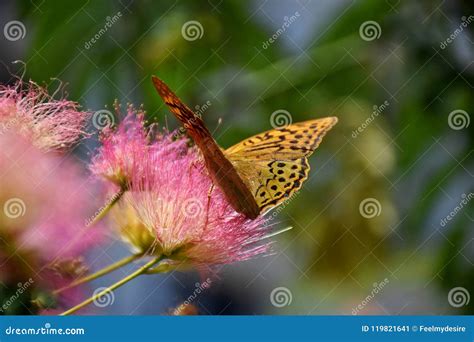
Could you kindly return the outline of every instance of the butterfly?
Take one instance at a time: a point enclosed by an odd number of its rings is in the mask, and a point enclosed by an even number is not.
[[[213,138],[202,119],[198,116],[175,95],[165,83],[156,76],[152,76],[153,83],[158,93],[170,110],[182,124],[202,153],[206,167],[212,180],[222,191],[227,199],[235,210],[251,219],[255,219],[261,214],[280,204],[301,188],[302,184],[308,177],[310,167],[307,159],[320,144],[324,136],[338,121],[337,117],[328,117],[300,122],[258,134],[242,141],[227,149],[222,149]]]

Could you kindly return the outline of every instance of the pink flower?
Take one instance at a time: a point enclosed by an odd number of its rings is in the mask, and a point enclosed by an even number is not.
[[[25,140],[20,137],[8,133],[0,137],[0,174],[4,180],[0,192],[0,197],[3,210],[0,216],[3,227],[18,230],[18,235],[24,248],[30,248],[37,251],[44,259],[53,260],[58,257],[73,256],[79,255],[97,241],[97,230],[87,232],[84,227],[85,221],[91,215],[98,205],[94,203],[94,193],[88,188],[93,188],[90,179],[84,176],[83,172],[72,160],[51,154],[46,154],[31,145]],[[50,241],[54,241],[55,247],[51,248]]]
[[[115,131],[107,128],[102,137],[102,146],[93,160],[91,169],[94,174],[106,178],[127,191],[111,212],[122,238],[133,248],[134,252],[162,255],[180,262],[185,261],[195,265],[207,265],[224,264],[247,259],[268,252],[270,244],[261,240],[268,234],[270,228],[263,225],[264,218],[250,220],[235,211],[227,201],[219,188],[215,187],[209,197],[211,182],[197,149],[188,147],[188,141],[177,134],[167,133],[151,134],[153,130],[144,128],[144,113],[129,107],[127,115]]]
[[[33,144],[43,150],[64,150],[77,142],[84,133],[84,126],[92,113],[78,110],[79,106],[76,102],[66,100],[62,98],[58,100],[49,95],[46,89],[31,81],[27,85],[25,90],[22,81],[18,81],[14,86],[6,86],[0,85],[0,132],[13,130],[25,137],[31,140]]]
[[[185,139],[172,140],[173,134],[162,134],[153,144],[148,156],[142,159],[142,172],[133,172],[129,186],[131,193],[127,200],[144,226],[151,232],[155,239],[154,254],[161,254],[178,261],[186,261],[196,265],[206,265],[225,264],[248,259],[269,251],[269,243],[261,241],[268,232],[269,228],[263,225],[263,217],[252,221],[236,212],[227,201],[219,188],[215,187],[208,197],[212,182],[195,148],[187,148]]]
[[[31,288],[51,291],[68,283],[86,271],[82,261],[84,253],[103,242],[103,231],[100,226],[89,230],[85,229],[85,222],[92,215],[98,204],[94,202],[95,194],[89,189],[94,189],[89,178],[83,175],[82,169],[71,160],[54,153],[44,153],[28,140],[11,132],[0,135],[0,176],[3,180],[0,189],[0,281],[14,287],[19,282],[23,283],[30,278],[35,281]],[[63,301],[78,290],[65,292],[59,299]]]
[[[129,182],[132,173],[140,168],[141,159],[147,152],[149,148],[148,143],[148,133],[144,127],[144,112],[140,110],[136,111],[131,105],[127,109],[127,115],[115,130],[109,127],[106,128],[102,131],[101,140],[102,145],[97,154],[92,160],[90,167],[91,172],[97,176],[102,177],[123,188]],[[118,112],[118,105],[115,110]]]

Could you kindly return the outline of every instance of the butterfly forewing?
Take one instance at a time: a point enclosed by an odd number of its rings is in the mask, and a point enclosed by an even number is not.
[[[249,138],[233,146],[225,151],[226,156],[232,163],[238,173],[250,189],[261,211],[264,212],[280,204],[287,199],[302,186],[303,181],[307,179],[310,167],[307,158],[319,145],[323,137],[337,122],[337,117],[328,117],[294,124],[282,129],[268,131]]]
[[[277,159],[282,156],[285,159],[293,159],[289,156],[308,156],[318,147],[324,136],[337,122],[337,117],[329,117],[296,123],[279,129],[270,130],[256,135],[242,141],[226,150],[227,155],[234,155],[235,160],[241,157],[247,158],[253,156],[259,159]]]
[[[176,118],[181,121],[186,130],[200,150],[202,154],[207,169],[213,181],[222,191],[233,208],[237,211],[254,220],[259,215],[260,211],[253,195],[248,187],[212,137],[201,118],[199,117],[174,94],[165,83],[155,76],[151,78],[157,91]]]

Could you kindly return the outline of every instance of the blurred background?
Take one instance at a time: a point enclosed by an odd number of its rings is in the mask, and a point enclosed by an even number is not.
[[[279,229],[290,226],[294,229],[277,236],[274,255],[223,267],[211,287],[196,295],[196,282],[201,281],[197,273],[179,273],[142,277],[117,291],[112,305],[96,310],[97,314],[167,314],[188,299],[201,314],[296,314],[300,315],[347,314],[474,314],[474,196],[473,116],[474,102],[474,4],[470,1],[349,1],[345,0],[307,1],[221,1],[61,1],[1,1],[0,22],[4,34],[0,37],[1,83],[13,82],[12,73],[48,85],[54,77],[68,84],[69,98],[94,111],[110,108],[114,100],[144,105],[150,119],[173,129],[179,125],[156,94],[149,77],[156,73],[191,107],[200,113],[222,147],[228,147],[246,137],[272,128],[282,120],[298,121],[334,115],[340,119],[311,159],[311,176],[297,195],[269,215]],[[87,257],[92,269],[99,269],[130,253],[120,241],[112,241],[107,247]],[[98,143],[93,139],[74,150],[85,166]],[[91,283],[91,289],[110,284],[128,272],[124,270]],[[11,63],[21,59],[27,66]]]

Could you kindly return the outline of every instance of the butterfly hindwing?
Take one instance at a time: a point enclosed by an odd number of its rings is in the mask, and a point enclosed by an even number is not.
[[[259,160],[255,161],[231,160],[233,165],[244,180],[251,191],[260,209],[260,212],[264,212],[278,205],[293,195],[302,185],[304,180],[306,180],[310,169],[307,158],[303,157],[295,160]]]

